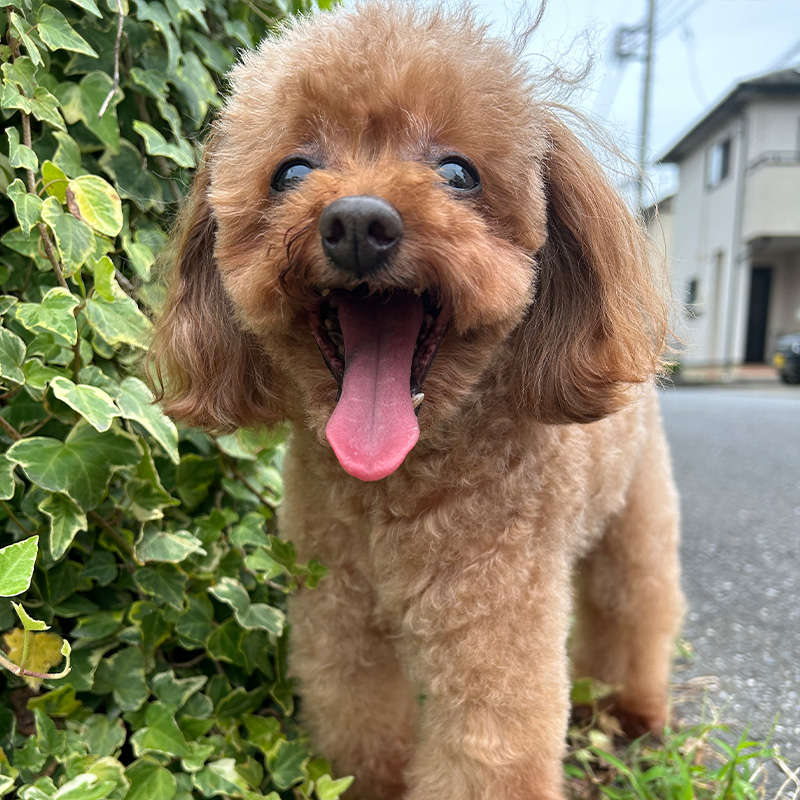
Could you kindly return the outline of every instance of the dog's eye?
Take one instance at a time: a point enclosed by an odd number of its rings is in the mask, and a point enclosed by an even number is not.
[[[275,172],[271,181],[271,188],[277,192],[284,192],[296,188],[311,172],[315,167],[304,159],[298,158],[293,158],[282,163]]]
[[[476,168],[464,160],[459,158],[449,157],[441,161],[437,169],[438,174],[445,180],[449,187],[453,188],[460,191],[469,191],[477,189],[480,185],[480,181]]]

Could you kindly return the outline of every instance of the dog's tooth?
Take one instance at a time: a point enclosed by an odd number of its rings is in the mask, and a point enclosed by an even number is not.
[[[425,394],[420,392],[412,396],[412,405],[414,409],[418,408],[424,400]]]
[[[333,331],[337,327],[336,323],[333,318],[327,317],[324,322],[325,327],[328,332]]]
[[[328,297],[332,291],[328,288],[326,288],[321,291],[321,296],[324,297]]]
[[[344,360],[345,356],[345,351],[344,344],[340,344],[337,348],[337,354],[340,358]]]
[[[422,295],[423,291],[423,289],[418,288],[414,288],[413,291],[414,294],[418,296]]]

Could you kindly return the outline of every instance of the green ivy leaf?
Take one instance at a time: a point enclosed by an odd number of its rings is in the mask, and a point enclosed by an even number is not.
[[[214,709],[216,716],[221,720],[233,719],[238,722],[244,715],[252,713],[262,707],[271,690],[268,685],[259,687],[248,692],[241,686],[237,687],[218,702]]]
[[[42,220],[41,216],[43,201],[36,195],[28,192],[21,179],[17,179],[6,188],[8,196],[14,204],[15,212],[21,228],[27,235],[31,229]]]
[[[97,57],[95,50],[73,29],[64,15],[59,11],[51,6],[44,4],[39,8],[37,30],[42,40],[51,51],[62,49]]]
[[[179,636],[189,645],[203,645],[212,630],[212,623],[214,612],[212,602],[206,596],[190,595],[188,599],[188,606],[186,611],[176,622],[175,629]],[[194,649],[190,647],[186,649]]]
[[[94,280],[94,290],[101,298],[109,302],[113,302],[115,297],[114,289],[115,277],[115,266],[109,257],[104,255],[101,259],[90,259]]]
[[[14,127],[9,126],[6,130],[7,137],[9,142],[9,161],[12,167],[35,171],[38,169],[38,159],[34,151],[25,145],[20,143],[19,131]]]
[[[125,744],[127,731],[121,719],[109,719],[105,714],[92,714],[82,724],[80,730],[81,739],[86,743],[90,753],[100,756],[109,756],[118,751]]]
[[[86,773],[94,775],[101,781],[112,781],[117,787],[109,794],[109,800],[121,800],[129,787],[129,782],[125,776],[125,770],[123,764],[114,757],[104,757],[96,760],[86,769]],[[82,738],[81,742],[90,748],[90,752],[94,754],[98,752],[90,747],[91,742]],[[125,729],[119,719],[115,722],[124,733]]]
[[[72,430],[65,441],[44,437],[31,437],[15,443],[7,452],[8,457],[21,465],[29,479],[52,492],[64,492],[83,509],[93,509],[103,500],[112,473],[118,469],[136,464],[142,455],[138,444],[121,431],[112,429],[104,433],[99,433],[87,423],[82,422]]]
[[[68,179],[64,171],[50,160],[45,160],[42,165],[42,177],[47,194],[56,198],[62,204],[66,204],[66,188]]]
[[[280,636],[284,629],[285,619],[283,612],[278,609],[263,603],[251,604],[250,598],[246,590],[238,581],[228,577],[222,577],[216,585],[209,588],[209,592],[219,600],[232,607],[237,620],[241,626],[247,629],[261,629]]]
[[[166,73],[171,74],[176,72],[181,51],[179,42],[172,28],[172,22],[169,15],[163,5],[159,2],[145,2],[145,0],[136,0],[137,10],[137,19],[141,22],[152,22],[154,28],[163,35],[167,46],[167,58]]]
[[[148,752],[154,752],[178,758],[188,757],[190,753],[186,740],[175,720],[173,707],[158,702],[149,705],[146,714],[146,727],[135,732],[131,739],[134,755],[138,757]]]
[[[177,709],[181,709],[191,696],[203,688],[209,678],[205,676],[195,676],[177,680],[173,671],[169,670],[159,673],[152,678],[151,685],[153,692],[160,701]]]
[[[55,153],[52,160],[67,176],[74,177],[86,173],[81,164],[81,155],[79,147],[73,138],[66,133],[58,131],[54,133],[54,137],[58,143]],[[64,196],[62,201],[60,195],[56,195],[62,202],[66,203],[65,188],[64,186]]]
[[[336,800],[350,787],[354,780],[352,776],[334,780],[328,775],[321,775],[315,782],[315,791],[319,800]]]
[[[207,554],[198,539],[187,531],[172,531],[150,530],[146,529],[136,545],[136,551],[138,558],[142,561],[158,561],[178,563],[192,554]]]
[[[104,72],[94,71],[89,73],[77,84],[69,82],[60,85],[55,89],[61,108],[68,123],[73,124],[79,120],[105,145],[114,153],[120,152],[120,135],[116,107],[122,99],[121,89],[116,91],[102,117],[99,113],[113,86],[112,78]],[[86,174],[83,170],[71,171],[60,162],[58,158],[53,158],[69,175]]]
[[[293,785],[302,781],[306,776],[306,766],[310,758],[310,754],[303,743],[296,741],[289,742],[284,739],[278,741],[277,746],[267,755],[267,762],[273,781],[278,788],[284,790],[288,789]]]
[[[235,59],[231,51],[217,42],[202,34],[190,30],[187,34],[190,39],[203,52],[203,62],[214,71],[219,74],[226,74],[235,61]]]
[[[2,84],[2,92],[0,92],[0,107],[7,110],[12,110],[17,109],[28,114],[32,113],[32,103],[31,99],[22,94],[18,86],[11,82],[6,82]]]
[[[185,599],[185,592],[188,581],[187,576],[177,567],[169,563],[163,563],[153,567],[140,568],[134,575],[134,581],[141,591],[146,594],[165,601],[182,612]]]
[[[58,99],[46,89],[43,86],[36,89],[33,97],[30,102],[31,111],[38,120],[49,123],[61,131],[66,131],[66,126],[62,117],[58,109]]]
[[[131,71],[131,77],[134,83],[145,89],[155,100],[159,101],[166,102],[169,90],[169,87],[165,76],[161,73],[154,70],[144,70],[138,67],[134,67]]]
[[[190,107],[193,126],[198,128],[207,114],[210,107],[217,107],[221,104],[216,86],[208,71],[195,52],[187,52],[182,55],[181,61],[176,73],[172,76],[172,80],[179,90]]]
[[[245,659],[241,649],[241,645],[245,632],[238,624],[236,620],[232,618],[214,628],[206,640],[205,645],[206,649],[213,660],[229,663],[244,667]]]
[[[33,28],[26,20],[22,18],[15,12],[11,12],[9,17],[14,35],[23,42],[33,63],[37,66],[41,66],[44,62],[35,41],[32,39]]]
[[[105,180],[95,175],[86,175],[71,180],[66,189],[66,200],[73,213],[97,231],[108,236],[114,237],[121,231],[123,220],[121,202],[117,193]]]
[[[81,303],[71,292],[61,287],[54,287],[45,294],[41,303],[20,303],[14,308],[15,317],[24,327],[35,333],[47,332],[53,335],[56,343],[66,346],[71,346],[77,343],[77,330],[73,309]]]
[[[176,473],[178,494],[186,507],[191,510],[207,497],[211,483],[218,477],[218,467],[215,462],[192,453],[182,457]]]
[[[203,769],[193,776],[193,781],[198,790],[206,797],[219,796],[228,796],[243,797],[242,792],[249,789],[248,783],[236,770],[236,764],[234,758],[225,758],[210,763]]]
[[[88,530],[86,514],[69,498],[62,494],[50,494],[38,505],[39,509],[51,519],[50,532],[50,553],[54,561],[59,560],[67,551],[78,532],[82,530]]]
[[[0,295],[0,316],[4,315],[18,302],[17,298],[11,295]]]
[[[31,617],[22,605],[12,601],[12,605],[16,613],[23,625],[24,630],[29,631],[44,631],[49,629],[49,626],[43,621]]]
[[[146,167],[144,155],[128,141],[122,140],[119,144],[119,152],[115,153],[109,150],[101,157],[99,162],[104,171],[111,176],[121,197],[132,200],[142,211],[147,211],[155,207],[160,209],[164,204],[163,193],[158,179]]]
[[[38,551],[38,536],[33,536],[25,540],[0,549],[0,596],[5,597],[16,596],[24,592],[29,588]]]
[[[51,380],[59,375],[64,374],[60,370],[46,366],[37,358],[31,358],[24,362],[23,368],[25,375],[25,389],[35,400],[41,400],[45,391]]]
[[[53,800],[101,800],[108,797],[112,790],[116,788],[116,783],[112,781],[99,781],[95,775],[89,774],[81,774],[64,784],[53,796]]]
[[[141,136],[144,141],[146,152],[150,155],[168,157],[181,167],[191,168],[195,166],[195,158],[191,147],[185,140],[181,140],[177,145],[171,144],[153,126],[139,120],[134,120],[133,125],[134,130]]]
[[[115,418],[119,415],[119,411],[110,396],[103,390],[94,386],[83,384],[77,385],[67,378],[59,376],[53,379],[50,384],[51,389],[57,398],[76,411],[99,432],[107,431]]]
[[[71,214],[65,213],[59,201],[54,197],[49,197],[43,202],[42,217],[44,221],[53,231],[67,274],[71,275],[82,266],[94,250],[95,241],[92,229],[85,223],[75,217]]]
[[[20,56],[13,61],[9,61],[2,64],[2,72],[4,77],[7,81],[15,83],[28,98],[32,97],[38,87],[37,74],[37,68],[30,57],[26,56]]]
[[[102,18],[102,14],[96,4],[94,0],[71,0],[75,5],[87,11],[95,17]]]
[[[265,518],[260,514],[252,512],[244,517],[237,525],[233,527],[230,533],[230,540],[233,545],[238,547],[268,545],[268,538],[264,532]]]
[[[14,476],[15,463],[9,460],[5,453],[0,454],[0,500],[9,500],[15,495],[16,484]]]
[[[117,399],[117,404],[123,416],[142,425],[162,447],[172,462],[178,464],[180,460],[178,449],[178,433],[175,424],[161,411],[148,387],[138,378],[130,376],[123,380],[120,387],[121,391]]]
[[[172,800],[177,793],[177,783],[174,775],[168,770],[154,762],[147,759],[139,759],[126,769],[126,776],[130,782],[130,787],[123,800]]]
[[[98,677],[102,666],[104,674],[104,679],[110,682],[114,698],[121,708],[126,711],[134,711],[140,708],[148,698],[149,694],[145,679],[145,659],[140,647],[129,646],[121,650],[109,658],[103,661],[98,669]],[[129,773],[127,777],[133,782]],[[158,794],[151,797],[159,797]]]
[[[22,367],[26,354],[26,346],[22,339],[6,328],[0,328],[0,377],[11,381],[16,384],[25,384],[25,374]]]
[[[110,302],[97,295],[89,297],[86,302],[86,313],[90,325],[109,345],[128,345],[142,350],[147,349],[152,333],[152,324],[139,308],[134,300],[126,295],[116,283],[113,283],[114,301]]]

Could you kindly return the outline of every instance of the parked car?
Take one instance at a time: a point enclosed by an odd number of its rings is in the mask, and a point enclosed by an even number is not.
[[[778,370],[781,380],[788,384],[800,383],[800,332],[781,337],[777,340],[775,353],[773,357],[773,364]]]

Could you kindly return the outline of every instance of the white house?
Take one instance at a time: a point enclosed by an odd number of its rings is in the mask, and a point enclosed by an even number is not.
[[[685,134],[660,160],[679,166],[679,190],[669,201],[669,245],[675,296],[683,301],[683,318],[677,333],[686,341],[680,359],[687,367],[730,367],[769,360],[777,336],[800,330],[800,70],[786,69],[741,82]]]

